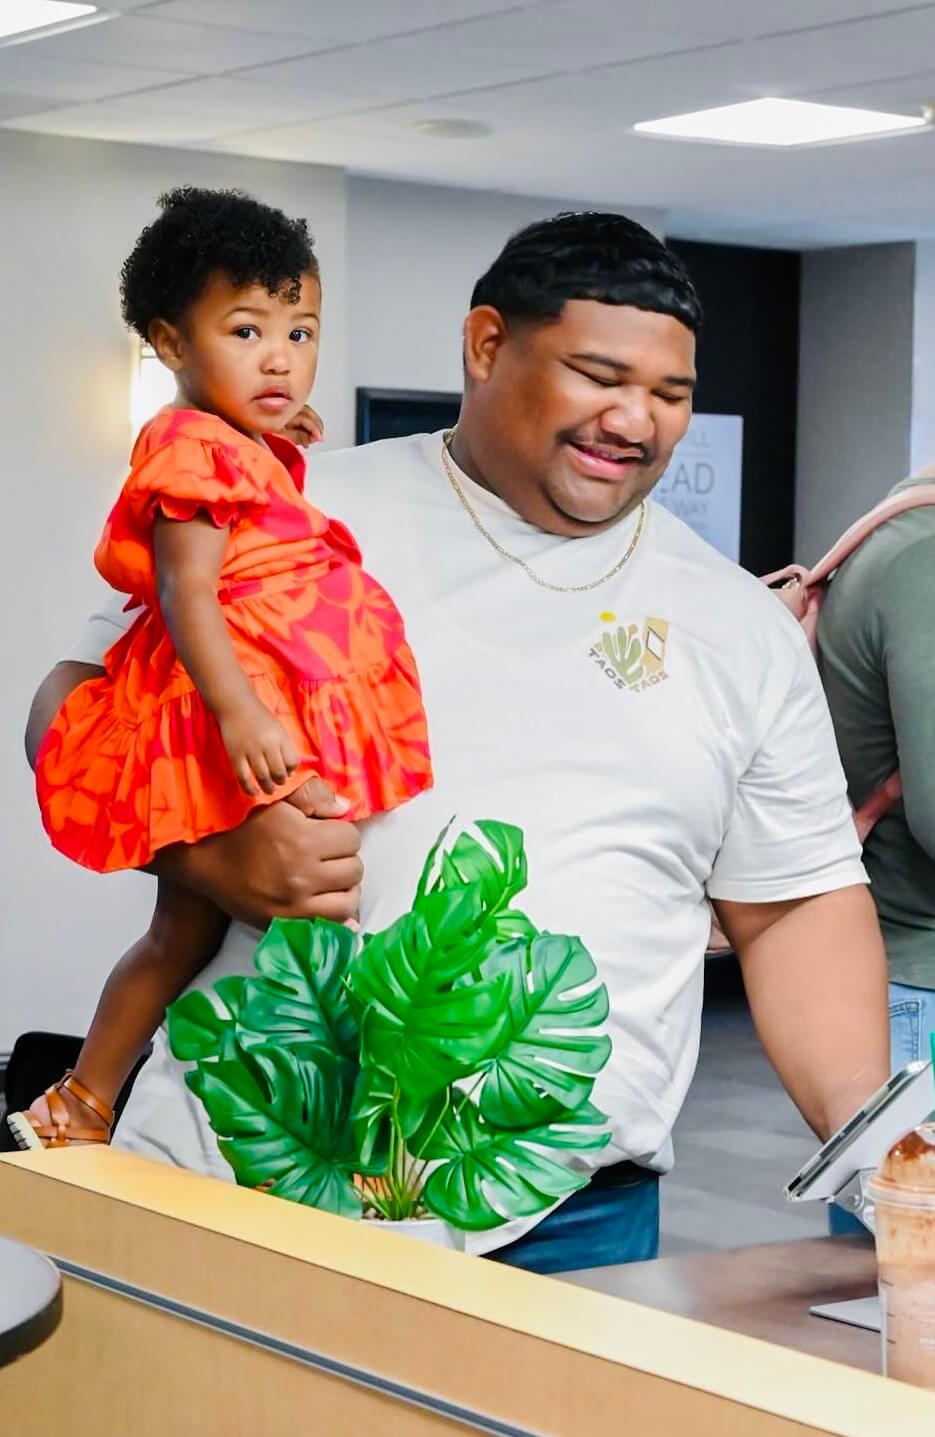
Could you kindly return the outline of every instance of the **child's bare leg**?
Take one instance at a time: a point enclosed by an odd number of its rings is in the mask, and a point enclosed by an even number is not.
[[[184,991],[217,952],[230,920],[208,900],[160,879],[155,911],[148,932],[125,953],[107,980],[74,1071],[75,1079],[111,1109],[134,1065],[163,1018],[167,1006]],[[68,1089],[57,1090],[67,1110],[70,1123],[77,1128],[107,1130],[105,1121]],[[44,1127],[50,1122],[49,1104],[44,1096],[34,1101],[28,1112],[34,1123]]]

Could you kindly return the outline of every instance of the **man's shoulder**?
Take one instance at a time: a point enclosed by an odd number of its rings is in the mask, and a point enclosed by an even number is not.
[[[774,598],[761,580],[724,555],[682,520],[655,502],[652,507],[653,526],[656,532],[656,548],[663,556],[680,564],[687,564],[693,572],[692,585],[697,583],[699,569],[707,583],[711,584],[716,592],[736,597],[743,595],[756,596],[752,602],[759,603],[764,598]],[[770,613],[770,605],[766,604],[766,611]]]
[[[318,453],[313,452],[309,457],[310,470],[316,481],[321,483],[366,481],[370,478],[423,464],[426,445],[432,436],[418,434],[381,440],[350,447]]]
[[[359,540],[363,539],[385,505],[406,503],[407,493],[426,471],[428,464],[427,456],[432,436],[421,434],[377,441],[350,448],[310,455],[306,495],[310,502],[351,527]]]
[[[800,627],[788,609],[758,577],[723,555],[681,519],[656,504],[653,508],[654,527],[657,534],[657,550],[670,560],[689,587],[692,606],[699,614],[704,613],[723,632],[754,640],[758,647],[764,643],[793,644],[793,649],[804,642]]]

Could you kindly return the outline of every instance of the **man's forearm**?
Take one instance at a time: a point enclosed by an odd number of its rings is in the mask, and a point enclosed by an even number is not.
[[[815,1132],[825,1140],[885,1081],[890,1069],[886,959],[874,905],[866,887],[852,887],[789,905],[774,905],[779,914],[762,927],[754,920],[758,905],[718,904],[718,911],[737,949],[753,1018],[763,1046],[792,1099]]]
[[[36,757],[41,741],[60,707],[68,696],[80,683],[103,676],[104,671],[101,667],[77,661],[60,661],[47,675],[34,696],[28,717],[25,738],[26,755],[31,768],[35,767]]]

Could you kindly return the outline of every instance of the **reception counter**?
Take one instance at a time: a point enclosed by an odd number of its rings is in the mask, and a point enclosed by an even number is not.
[[[0,1157],[0,1232],[52,1255],[65,1277],[64,1321],[45,1346],[1,1374],[2,1429],[18,1437],[150,1436],[195,1433],[221,1437],[300,1431],[331,1437],[366,1431],[378,1437],[426,1437],[475,1431],[505,1437],[584,1437],[590,1433],[648,1433],[663,1437],[798,1437],[828,1433],[843,1437],[933,1437],[935,1396],[750,1335],[643,1303],[637,1283],[636,1300],[524,1273],[448,1251],[106,1149],[78,1148]],[[819,1282],[801,1294],[806,1304],[826,1296]]]

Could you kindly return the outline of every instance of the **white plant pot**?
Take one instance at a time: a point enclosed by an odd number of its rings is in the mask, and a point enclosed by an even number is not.
[[[464,1251],[465,1245],[465,1234],[442,1220],[434,1218],[393,1221],[382,1219],[369,1219],[367,1225],[451,1250]]]

